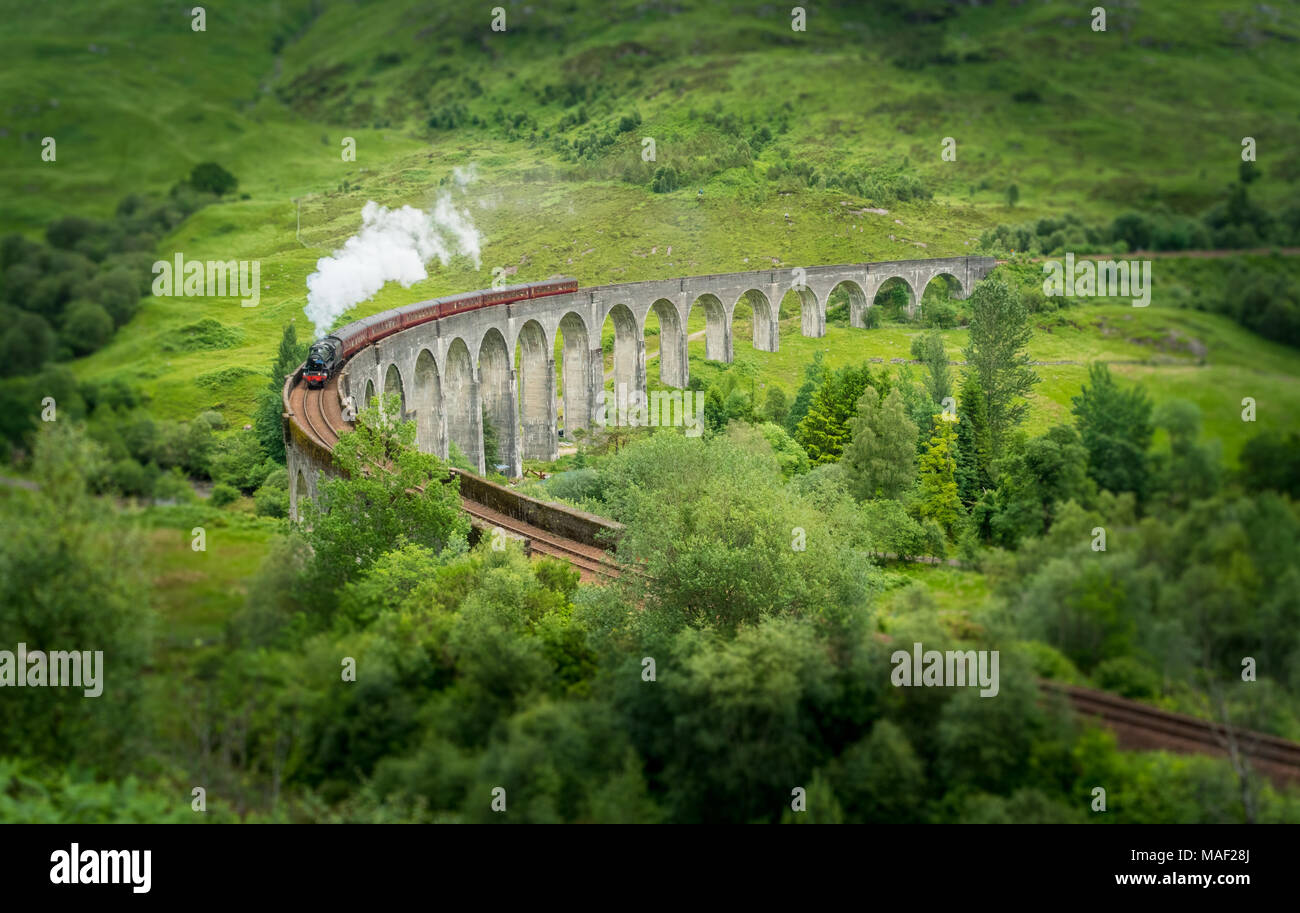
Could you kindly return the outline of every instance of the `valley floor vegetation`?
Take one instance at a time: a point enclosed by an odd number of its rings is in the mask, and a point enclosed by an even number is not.
[[[157,526],[173,528],[174,574],[220,558],[241,513],[193,502],[126,512],[86,493],[107,452],[89,432],[61,422],[34,437],[33,489],[6,492],[0,640],[103,644],[108,683],[98,703],[49,692],[5,715],[0,742],[30,749],[0,766],[0,814],[7,820],[192,820],[191,788],[205,788],[210,821],[1149,822],[1300,821],[1300,799],[1226,759],[1117,751],[1113,737],[1040,696],[1039,678],[1085,683],[1232,724],[1296,738],[1300,615],[1293,556],[1300,547],[1296,451],[1265,435],[1243,454],[1269,471],[1231,473],[1199,437],[1196,407],[1181,402],[1154,409],[1142,390],[1094,367],[1068,421],[1032,438],[1021,431],[1023,396],[1036,380],[1022,353],[1028,314],[1014,286],[994,277],[972,296],[968,364],[960,373],[931,358],[922,378],[868,367],[809,371],[808,387],[781,424],[714,413],[699,440],[668,428],[579,454],[580,464],[535,484],[549,495],[624,521],[619,560],[637,571],[606,587],[581,586],[571,567],[470,541],[442,462],[412,449],[413,425],[392,421],[393,402],[365,413],[336,450],[351,475],[328,482],[300,525],[264,519],[268,553],[238,606],[191,647],[165,638],[169,620],[146,592],[139,540]],[[890,653],[918,641],[930,649],[999,649],[1001,691],[991,700],[968,688],[893,688]],[[886,597],[908,584],[907,557],[952,555],[988,576],[992,598],[966,611],[942,610],[922,587],[900,602]],[[948,421],[933,395],[957,390],[956,419]],[[807,789],[807,813],[789,811],[792,788]],[[510,796],[506,817],[489,806],[495,786]],[[1089,809],[1096,785],[1109,792],[1105,814]],[[191,547],[196,529],[206,529],[205,552]],[[1243,682],[1243,656],[1259,671]],[[392,472],[357,472],[388,461]]]

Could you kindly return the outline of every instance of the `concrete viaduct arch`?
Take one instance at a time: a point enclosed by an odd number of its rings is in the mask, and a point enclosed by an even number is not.
[[[340,374],[339,393],[362,404],[381,391],[401,393],[405,417],[416,421],[418,447],[446,458],[453,444],[481,471],[486,471],[483,449],[483,418],[497,429],[500,463],[508,475],[520,476],[524,459],[553,459],[557,452],[560,399],[566,432],[593,427],[605,385],[601,332],[609,319],[614,325],[614,381],[644,395],[647,384],[645,325],[652,312],[659,322],[659,375],[662,385],[683,388],[688,384],[687,325],[694,308],[704,312],[706,357],[726,362],[733,360],[732,322],[736,306],[744,298],[753,309],[753,345],[758,351],[779,351],[778,307],[783,297],[792,290],[801,301],[801,333],[815,338],[825,335],[827,301],[838,286],[849,293],[851,326],[865,327],[865,315],[881,285],[894,277],[906,282],[918,304],[928,283],[941,274],[954,278],[961,299],[996,265],[990,257],[960,257],[744,272],[588,287],[566,294],[466,312],[417,326],[382,340],[353,356]],[[290,465],[291,498],[296,508],[300,467],[308,497],[315,497],[319,466]],[[560,381],[557,385],[555,353],[560,338]]]

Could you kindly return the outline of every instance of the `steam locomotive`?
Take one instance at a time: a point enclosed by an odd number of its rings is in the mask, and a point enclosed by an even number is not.
[[[553,280],[457,294],[445,298],[415,303],[368,317],[342,327],[335,333],[312,344],[302,375],[309,388],[321,388],[341,366],[359,350],[397,332],[434,320],[483,307],[506,305],[514,302],[574,292],[578,289],[577,279],[563,278]]]
[[[311,346],[303,371],[303,378],[309,388],[322,388],[337,368],[341,360],[339,356],[343,346],[342,341],[336,336],[331,335],[319,340]]]

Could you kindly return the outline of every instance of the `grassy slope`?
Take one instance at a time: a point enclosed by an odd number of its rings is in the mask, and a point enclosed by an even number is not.
[[[488,32],[485,11],[441,4],[329,5],[314,19],[303,3],[210,10],[207,33],[193,33],[183,12],[111,2],[74,4],[57,20],[38,8],[9,3],[5,18],[20,24],[0,46],[16,65],[2,75],[8,106],[0,146],[11,190],[0,225],[35,231],[49,214],[71,211],[106,214],[127,190],[163,190],[197,161],[216,158],[237,174],[248,197],[204,210],[161,245],[160,256],[262,260],[261,306],[243,310],[234,299],[151,299],[108,348],[74,366],[84,378],[123,374],[144,383],[159,414],[185,418],[204,408],[222,408],[238,423],[247,416],[280,325],[301,315],[307,274],[356,227],[365,200],[427,205],[453,166],[475,163],[479,176],[467,199],[485,239],[482,271],[460,260],[409,290],[390,285],[357,314],[487,282],[492,266],[517,267],[519,279],[569,272],[585,284],[747,268],[961,253],[992,223],[1073,209],[1091,217],[1108,217],[1153,194],[1192,213],[1212,199],[1235,171],[1241,135],[1257,137],[1265,176],[1257,193],[1282,193],[1295,178],[1298,86],[1289,39],[1300,33],[1295,14],[1206,2],[1111,13],[1109,32],[1094,34],[1073,4],[963,10],[947,29],[946,49],[963,62],[903,71],[889,60],[925,26],[835,9],[813,11],[807,33],[792,33],[781,9],[740,11],[708,5],[670,13],[653,4],[551,4],[509,8],[507,33]],[[1177,325],[1211,345],[1210,368],[1125,366],[1123,373],[1151,379],[1157,396],[1186,395],[1207,407],[1207,423],[1235,453],[1240,436],[1224,415],[1223,391],[1260,398],[1264,425],[1295,404],[1294,359],[1222,321],[1163,308],[1158,285],[1154,306],[1134,326]],[[572,108],[540,98],[539,88],[568,81],[596,87],[586,106],[595,126],[636,109],[644,122],[594,162],[565,163],[545,137],[508,139],[496,126],[431,132],[422,125],[429,112],[452,100],[485,120],[497,109],[530,115],[544,135]],[[656,137],[660,164],[691,165],[735,142],[690,113],[717,110],[788,127],[749,167],[730,168],[667,195],[620,179],[639,167],[640,137]],[[904,164],[938,194],[933,202],[887,203],[888,216],[850,213],[876,201],[759,176],[778,160],[809,161],[824,172]],[[804,340],[787,324],[778,355],[757,354],[763,382],[797,387],[801,367],[819,346],[837,363],[868,356],[906,357],[910,331],[832,329],[824,340]],[[1142,346],[1102,334],[1085,321],[1080,330],[1054,327],[1035,336],[1036,358],[1142,358]],[[217,352],[159,353],[158,341],[205,316],[242,330],[238,344]],[[1084,368],[1043,368],[1032,423],[1037,430],[1064,414]],[[58,163],[38,160],[42,135],[60,140]],[[1022,204],[1012,213],[1001,193],[1010,180],[1021,187]],[[201,379],[231,368],[250,373],[217,386]],[[341,162],[339,139],[357,140],[358,162]],[[940,141],[957,139],[958,161],[940,161]],[[295,197],[304,197],[302,243],[295,238]],[[1013,103],[1013,92],[1037,90],[1042,103]],[[693,369],[702,371],[703,340],[692,343]],[[737,355],[749,347],[744,327],[737,331]],[[290,36],[278,55],[271,48],[274,34]],[[962,333],[948,333],[955,358]]]
[[[226,620],[244,604],[248,583],[260,566],[277,525],[273,520],[248,518],[228,511],[189,516],[184,509],[153,508],[137,513],[132,519],[144,534],[146,547],[141,557],[152,584],[149,595],[162,623],[157,648],[164,661],[180,661],[191,649],[220,642]],[[201,522],[206,532],[206,550],[197,552],[191,547],[194,522]]]

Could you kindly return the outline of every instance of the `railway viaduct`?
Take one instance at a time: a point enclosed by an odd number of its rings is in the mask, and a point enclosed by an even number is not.
[[[516,475],[521,456],[554,456],[557,446],[554,348],[557,335],[563,337],[562,384],[567,403],[579,405],[572,421],[593,421],[595,396],[605,388],[600,330],[611,316],[615,327],[615,375],[637,390],[646,389],[644,326],[649,312],[657,313],[661,328],[661,380],[665,385],[686,386],[686,321],[695,306],[705,308],[708,357],[730,362],[732,317],[737,303],[747,295],[754,308],[755,349],[777,351],[776,307],[787,292],[795,291],[802,308],[802,333],[823,336],[827,299],[841,285],[848,292],[852,326],[864,326],[864,315],[882,284],[896,277],[909,286],[914,307],[928,282],[943,274],[952,277],[962,298],[995,266],[992,258],[956,258],[809,268],[804,276],[783,270],[718,275],[586,288],[575,293],[456,314],[391,336],[359,352],[323,390],[307,392],[298,372],[285,379],[284,422],[293,518],[303,497],[315,498],[322,475],[333,473],[331,449],[347,425],[341,408],[345,397],[400,392],[405,412],[418,422],[420,449],[445,455],[452,440],[483,468],[479,407],[486,406],[500,429]],[[1300,783],[1300,745],[1263,733],[1235,730],[1091,689],[1044,681],[1039,684],[1046,700],[1066,699],[1076,712],[1094,718],[1116,733],[1120,748],[1247,756],[1252,767],[1278,784]],[[574,509],[537,500],[482,478],[461,473],[462,505],[479,528],[501,528],[524,540],[527,551],[566,560],[588,581],[620,576],[621,568],[608,557],[608,536],[619,524]]]
[[[404,417],[416,421],[418,448],[446,458],[452,443],[484,472],[483,415],[498,432],[500,461],[507,476],[520,476],[524,459],[553,460],[558,454],[560,402],[562,396],[565,433],[594,427],[605,382],[602,330],[609,320],[614,326],[613,379],[633,396],[647,391],[645,325],[652,312],[659,326],[659,380],[664,387],[686,388],[688,382],[687,323],[696,307],[704,313],[706,358],[724,362],[733,361],[733,314],[742,298],[753,308],[753,347],[760,351],[779,351],[778,312],[783,297],[792,292],[800,305],[802,335],[815,338],[825,335],[827,302],[837,288],[848,294],[850,325],[863,328],[877,292],[891,279],[905,283],[913,308],[918,307],[927,284],[947,276],[955,296],[962,299],[996,264],[992,257],[958,257],[741,272],[588,287],[569,293],[448,316],[388,337],[356,354],[338,374],[337,395],[341,402],[365,405],[375,394],[399,394]],[[291,487],[291,514],[296,517],[299,496],[315,497],[320,474],[329,471],[328,447],[311,446],[311,436],[294,422],[286,392],[286,440]],[[556,391],[556,339],[562,339],[560,382]]]

